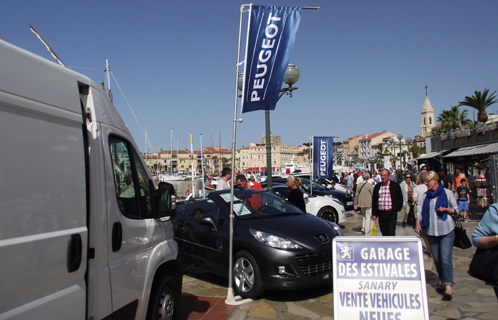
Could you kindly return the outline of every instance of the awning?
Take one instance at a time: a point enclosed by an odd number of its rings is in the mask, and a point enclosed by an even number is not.
[[[445,151],[434,151],[436,152],[431,152],[427,154],[425,154],[415,159],[416,160],[428,159],[433,158],[437,156],[438,156],[444,152]]]
[[[498,143],[490,143],[492,144],[477,145],[473,146],[463,147],[459,149],[444,156],[443,155],[444,158],[470,156],[474,155],[491,154],[498,153]]]

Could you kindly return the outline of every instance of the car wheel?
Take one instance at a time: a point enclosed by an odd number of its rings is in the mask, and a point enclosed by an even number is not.
[[[335,223],[339,223],[339,219],[337,211],[334,208],[330,207],[324,207],[320,209],[317,215],[321,219]]]
[[[260,296],[264,290],[262,283],[261,275],[259,267],[252,255],[246,251],[240,251],[236,254],[233,269],[234,291],[243,298],[249,298],[254,299]]]
[[[174,277],[170,275],[165,277],[160,281],[154,284],[151,293],[151,299],[149,304],[147,320],[151,320],[169,320],[174,319],[176,314],[179,300],[179,297],[176,292],[177,286]]]

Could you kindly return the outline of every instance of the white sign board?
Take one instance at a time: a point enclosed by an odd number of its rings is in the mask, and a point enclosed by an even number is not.
[[[422,244],[418,237],[336,237],[333,241],[333,281],[334,303],[334,319],[361,320],[388,320],[429,319]]]
[[[384,156],[384,168],[389,169],[391,168],[391,161],[389,156]]]

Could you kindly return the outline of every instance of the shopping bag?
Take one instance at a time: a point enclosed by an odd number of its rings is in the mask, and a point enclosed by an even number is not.
[[[375,222],[374,222],[372,227],[371,236],[376,236],[376,233],[378,228],[378,224]]]
[[[473,277],[485,281],[494,285],[498,285],[498,246],[488,249],[484,249],[478,248],[475,253],[473,258],[469,266],[468,274]]]
[[[466,229],[464,229],[460,220],[456,219],[455,220],[455,226],[454,233],[455,231],[454,247],[458,247],[463,249],[467,249],[473,246],[472,245],[472,244],[468,237],[466,233]]]

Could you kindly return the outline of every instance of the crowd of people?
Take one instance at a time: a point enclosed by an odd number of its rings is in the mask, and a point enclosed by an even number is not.
[[[359,170],[339,176],[335,173],[332,179],[332,186],[337,183],[344,184],[349,192],[353,195],[357,212],[363,216],[363,226],[362,230],[366,236],[371,235],[373,225],[377,223],[383,236],[395,236],[398,217],[398,213],[403,214],[402,227],[411,226],[423,240],[426,254],[433,259],[440,282],[436,289],[444,301],[452,301],[453,271],[453,263],[452,259],[455,236],[455,220],[460,219],[467,222],[469,209],[471,189],[468,184],[468,180],[461,167],[456,165],[454,177],[445,174],[444,170],[433,171],[426,165],[422,165],[416,176],[410,171],[404,172],[401,184],[389,169],[382,169],[378,171]],[[494,204],[487,210],[475,231],[472,237],[473,243],[476,247],[487,249],[498,246],[498,204]],[[287,185],[291,190],[288,201],[306,212],[300,179],[294,176],[288,176]],[[240,187],[262,189],[259,184],[247,181],[242,174],[236,177],[236,185]],[[226,183],[231,177],[231,170],[223,171],[221,179]],[[498,299],[498,286],[491,284],[494,290]],[[222,182],[223,188],[229,187]]]
[[[347,175],[344,180],[349,191],[355,195],[355,204],[364,221],[363,226],[365,235],[370,235],[373,223],[377,222],[383,236],[395,236],[396,223],[398,219],[398,211],[403,217],[401,227],[412,226],[417,234],[423,239],[427,255],[433,259],[440,282],[436,289],[444,301],[452,301],[453,271],[453,263],[452,258],[455,239],[455,221],[459,219],[468,222],[468,216],[471,190],[468,185],[468,180],[461,167],[457,166],[453,177],[445,174],[444,170],[431,171],[427,165],[422,165],[415,179],[413,173],[409,171],[404,173],[402,182],[398,184],[397,180],[389,170],[383,169],[379,170],[380,181],[376,177],[377,173],[373,172],[373,179],[368,171],[357,172]],[[473,242],[476,247],[483,248],[491,248],[498,245],[498,204],[494,204],[486,213],[473,234]],[[498,299],[498,286],[491,284],[494,290]]]

